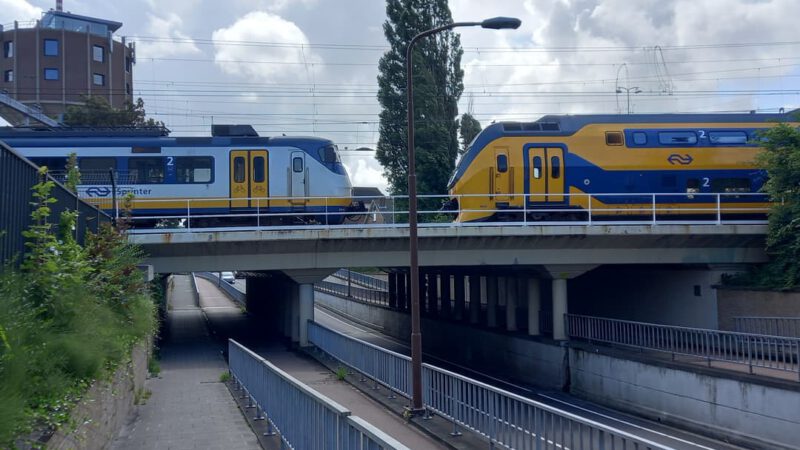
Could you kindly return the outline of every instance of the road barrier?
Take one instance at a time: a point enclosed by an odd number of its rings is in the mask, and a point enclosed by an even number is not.
[[[707,329],[662,325],[572,314],[565,315],[567,333],[570,339],[579,339],[591,342],[599,342],[646,350],[669,353],[674,360],[676,355],[683,355],[702,358],[710,366],[712,361],[717,361],[747,365],[751,374],[758,367],[797,373],[800,382],[800,339],[796,338],[747,333],[729,332]]]
[[[388,306],[388,292],[384,291],[363,288],[355,286],[350,286],[338,283],[326,281],[315,282],[315,290],[345,298],[350,298],[378,305]]]
[[[423,401],[427,411],[437,414],[452,422],[454,435],[459,434],[459,427],[467,428],[486,437],[492,446],[496,445],[508,448],[563,449],[577,450],[586,449],[665,449],[669,448],[625,432],[524,397],[424,363],[422,381]],[[371,378],[392,392],[410,398],[411,387],[410,370],[410,358],[337,332],[313,322],[309,322],[309,339],[317,348],[350,367]]]
[[[375,290],[388,291],[388,282],[382,279],[374,277],[347,269],[338,269],[332,276],[367,288]]]
[[[228,340],[229,364],[232,377],[238,389],[242,390],[249,402],[248,406],[255,410],[257,420],[266,420],[269,434],[277,434],[282,442],[296,450],[376,450],[385,449],[408,450],[408,448],[359,417],[352,416],[349,410],[307,386],[234,340]]]

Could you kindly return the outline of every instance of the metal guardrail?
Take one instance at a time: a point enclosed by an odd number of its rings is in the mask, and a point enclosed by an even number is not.
[[[218,287],[230,298],[234,301],[242,305],[246,305],[246,294],[240,291],[227,282],[221,281],[217,275],[211,272],[195,272],[194,275],[213,282]]]
[[[736,332],[745,333],[750,333],[800,338],[800,317],[734,317],[734,327]]]
[[[33,200],[31,188],[42,180],[38,172],[38,167],[0,141],[0,266],[15,257],[23,255],[25,248],[25,240],[21,233],[30,226],[30,215],[34,207],[31,203]],[[75,230],[75,236],[78,243],[84,244],[87,231],[97,232],[101,223],[110,223],[111,217],[95,207],[85,202],[57,181],[51,192],[51,197],[57,201],[49,205],[51,212],[47,222],[53,225],[53,233],[57,232],[61,213],[67,210],[79,212]],[[21,258],[17,258],[13,263],[18,265]],[[48,175],[47,180],[56,181]]]
[[[331,276],[371,289],[384,291],[388,291],[388,282],[382,279],[374,277],[347,269],[339,269]]]
[[[465,427],[488,438],[491,444],[509,448],[564,449],[665,449],[669,448],[625,432],[523,397],[445,370],[423,363],[423,401],[427,409],[451,421],[456,434],[459,427]],[[394,392],[410,398],[411,383],[410,376],[410,358],[342,334],[315,323],[309,322],[309,340],[321,350]]]
[[[282,442],[297,450],[373,450],[385,449],[408,450],[405,446],[359,417],[352,416],[349,410],[307,386],[234,340],[229,340],[228,348],[230,373],[238,388],[243,390],[251,407],[256,408],[256,417],[267,421],[269,433],[278,433]]]
[[[702,358],[710,366],[712,361],[716,361],[747,365],[751,374],[756,367],[795,372],[800,382],[800,338],[795,338],[765,335],[663,325],[578,315],[568,313],[565,317],[567,334],[572,339],[580,339],[642,349],[670,353],[674,359],[677,354]]]
[[[315,290],[344,298],[351,298],[369,303],[388,306],[388,292],[384,291],[363,288],[355,286],[326,281],[315,282]]]
[[[467,209],[442,211],[437,207],[452,198],[447,195],[420,195],[419,226],[430,227],[461,226],[462,222],[451,222],[459,212],[502,213],[510,216],[501,225],[530,225],[534,224],[567,225],[619,224],[636,225],[704,224],[766,224],[766,215],[769,210],[767,195],[759,193],[674,193],[608,194],[564,193],[565,202],[583,204],[585,208],[568,208],[562,205],[527,207],[527,201],[522,209]],[[135,209],[159,209],[180,210],[179,214],[133,215],[134,226],[139,221],[172,223],[176,232],[189,232],[200,228],[192,221],[221,218],[249,219],[253,228],[271,227],[270,222],[279,219],[301,220],[308,223],[281,227],[292,228],[318,228],[407,227],[407,196],[387,197],[394,209],[381,211],[387,220],[365,222],[359,218],[375,215],[375,211],[334,211],[335,206],[374,197],[342,197],[308,196],[310,197],[184,198],[160,199],[135,198]],[[249,207],[237,208],[228,213],[207,214],[209,203],[228,208],[232,201],[250,203]],[[113,208],[108,197],[86,199],[105,208]],[[271,212],[270,205],[294,205],[290,212]],[[476,197],[485,198],[490,194],[455,195],[461,206],[465,199]],[[509,197],[537,199],[542,194],[514,194]],[[303,210],[303,205],[314,205],[319,211],[310,212]],[[353,220],[339,225],[328,225],[341,222],[343,215]],[[120,193],[129,191],[132,186],[119,186]],[[477,222],[485,226],[497,226],[498,223]],[[132,233],[145,233],[153,230],[137,229]],[[79,191],[85,194],[91,190],[83,186]],[[739,217],[748,215],[756,217],[752,220]],[[598,199],[608,203],[597,207]],[[453,216],[442,221],[442,214]],[[688,199],[692,200],[688,203],[680,203]],[[533,214],[540,218],[534,221]]]

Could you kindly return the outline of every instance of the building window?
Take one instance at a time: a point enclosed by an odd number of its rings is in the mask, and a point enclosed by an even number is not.
[[[93,73],[93,84],[97,86],[104,86],[105,84],[105,76],[102,74]]]
[[[59,44],[58,40],[52,39],[44,39],[44,56],[59,56]]]
[[[176,157],[175,161],[177,182],[185,184],[194,183],[210,183],[212,179],[212,173],[213,159],[210,157]]]
[[[44,71],[44,79],[47,80],[58,80],[59,78],[59,69],[55,68],[45,68]]]
[[[14,42],[12,41],[5,41],[4,44],[4,57],[6,58],[10,58],[14,56]]]
[[[14,80],[14,71],[12,70],[6,70],[4,73],[4,81],[7,82],[13,82]]]
[[[100,62],[100,63],[104,62],[104,49],[103,47],[98,45],[94,45],[93,48],[93,60],[96,62]]]
[[[126,94],[128,95],[132,95],[132,91],[130,83],[126,83]]]
[[[125,61],[125,68],[126,72],[130,73],[131,72],[132,64],[132,59],[130,56],[126,56]]]

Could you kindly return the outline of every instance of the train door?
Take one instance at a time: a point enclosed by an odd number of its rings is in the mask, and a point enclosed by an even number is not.
[[[514,191],[513,186],[513,173],[510,162],[508,147],[495,147],[495,164],[492,185],[492,192],[496,202],[509,202]]]
[[[525,151],[527,161],[525,169],[526,185],[529,203],[558,202],[563,202],[565,185],[564,178],[564,149],[559,147],[527,147]]]
[[[235,150],[230,152],[230,208],[267,207],[269,203],[264,199],[269,196],[268,183],[268,152],[264,150]]]
[[[306,176],[305,152],[291,152],[290,183],[291,188],[290,193],[291,197],[298,198],[291,201],[295,204],[305,203],[307,195]]]

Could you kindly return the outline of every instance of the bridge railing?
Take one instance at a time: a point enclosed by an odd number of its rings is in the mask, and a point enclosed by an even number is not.
[[[332,276],[370,289],[386,291],[388,290],[388,282],[385,280],[347,269],[338,269]]]
[[[754,368],[763,368],[789,372],[793,372],[800,382],[800,338],[786,337],[664,325],[571,314],[565,315],[566,329],[569,338],[616,345],[670,354],[673,359],[677,356],[685,356],[697,358],[711,366],[713,361],[747,366],[750,373],[754,373]]]
[[[741,317],[734,317],[734,327],[737,332],[744,333],[752,333],[779,336],[793,337],[800,338],[800,317],[751,317],[743,316]]]
[[[214,283],[232,300],[242,306],[246,306],[246,294],[242,292],[228,282],[220,280],[219,276],[215,273],[211,272],[195,272],[194,275],[198,276]]]
[[[369,303],[384,305],[388,305],[388,292],[364,288],[356,286],[327,281],[315,282],[315,290],[344,298],[351,298],[363,301]]]
[[[596,222],[652,225],[698,223],[767,223],[765,218],[770,206],[766,195],[759,193],[564,193],[559,195],[564,201],[546,203],[542,194],[517,194],[508,196],[509,204],[515,204],[515,198],[523,206],[514,208],[466,208],[472,198],[486,198],[487,194],[458,195],[453,197],[446,195],[419,195],[419,215],[421,227],[452,226],[457,213],[501,214],[505,225],[551,224],[560,225],[590,225]],[[289,228],[350,227],[405,227],[408,217],[408,196],[387,197],[381,210],[343,210],[341,205],[374,201],[375,197],[336,197],[314,196],[310,197],[188,198],[150,199],[137,196],[134,200],[134,223],[157,223],[156,228],[167,228],[184,231],[215,226],[206,224],[222,218],[226,224],[253,227],[280,226]],[[111,208],[110,199],[93,197],[86,200],[103,208]],[[453,198],[458,201],[459,209],[445,210],[439,208]],[[117,188],[120,193],[137,191],[123,186]],[[80,191],[86,195],[91,188],[84,188]],[[110,195],[110,190],[104,189],[105,196]]]
[[[255,407],[257,418],[267,421],[268,433],[278,434],[282,442],[297,450],[314,450],[387,449],[408,450],[405,446],[359,417],[352,416],[350,411],[304,384],[234,340],[229,340],[228,346],[230,371],[237,388],[243,390],[250,406]]]
[[[625,432],[471,379],[428,364],[423,364],[422,390],[425,408],[453,422],[454,433],[458,433],[458,427],[464,427],[485,436],[493,444],[507,448],[586,449],[616,448],[661,449],[669,448]],[[371,378],[393,392],[409,398],[411,390],[410,371],[410,358],[342,334],[315,323],[309,322],[309,339],[318,348],[348,366]]]

